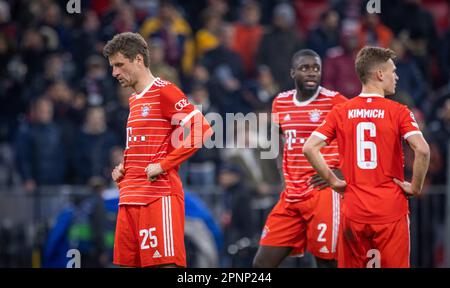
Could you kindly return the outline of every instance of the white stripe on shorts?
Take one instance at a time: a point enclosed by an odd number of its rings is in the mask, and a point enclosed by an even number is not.
[[[173,230],[172,221],[171,199],[171,198],[172,197],[168,196],[167,197],[163,197],[163,220],[164,242],[164,253],[165,257],[174,256]]]
[[[166,228],[166,215],[165,210],[166,212],[165,205],[165,197],[162,197],[162,213],[163,227],[163,231],[164,249],[164,256],[167,256],[167,240],[166,233],[167,235]]]
[[[333,218],[332,239],[332,247],[331,252],[334,253],[336,252],[336,247],[339,229],[340,213],[340,196],[338,192],[332,191],[333,197]]]

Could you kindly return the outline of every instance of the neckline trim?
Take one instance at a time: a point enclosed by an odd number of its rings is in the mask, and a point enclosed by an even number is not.
[[[159,80],[159,77],[155,77],[152,82],[145,87],[139,94],[135,94],[136,98],[137,99],[141,98],[153,85],[158,78]]]
[[[293,94],[293,101],[296,106],[305,106],[309,104],[316,99],[320,92],[320,91],[322,88],[320,85],[317,90],[313,96],[309,99],[305,101],[299,101],[296,97],[297,93],[297,89]]]
[[[385,97],[380,94],[376,93],[361,93],[357,96],[364,97],[379,97],[383,98]]]

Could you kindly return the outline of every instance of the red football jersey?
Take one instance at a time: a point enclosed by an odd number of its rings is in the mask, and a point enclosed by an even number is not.
[[[393,182],[393,178],[404,180],[402,140],[412,135],[421,133],[412,113],[407,107],[403,105],[375,94],[362,94],[334,108],[327,116],[324,122],[313,133],[328,142],[337,138],[341,157],[341,168],[348,186],[345,191],[342,211],[350,219],[357,222],[373,224],[389,223],[397,220],[408,213],[408,202],[403,190]]]
[[[275,98],[272,107],[272,116],[273,122],[279,125],[283,133],[285,141],[283,156],[283,171],[285,182],[285,189],[282,193],[286,200],[292,202],[307,199],[312,191],[316,191],[308,183],[308,179],[316,173],[302,152],[303,146],[306,141],[312,132],[317,128],[334,105],[341,103],[348,99],[336,92],[319,87],[318,93],[308,100],[301,102],[296,99],[296,90],[292,90],[281,93]],[[339,156],[336,142],[332,142],[321,150],[324,157],[330,167],[338,167],[339,163]]]
[[[187,99],[181,90],[169,82],[156,78],[153,83],[148,86],[139,94],[133,94],[129,100],[130,112],[127,124],[127,139],[124,154],[124,165],[125,173],[123,178],[118,183],[120,191],[120,204],[146,204],[156,197],[166,196],[174,194],[183,194],[181,182],[177,172],[178,168],[170,169],[157,177],[156,181],[150,182],[147,178],[145,168],[151,163],[164,163],[165,156],[175,149],[172,140],[172,133],[176,127],[192,118],[194,114],[200,113]]]

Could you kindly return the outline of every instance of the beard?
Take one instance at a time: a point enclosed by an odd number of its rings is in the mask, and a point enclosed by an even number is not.
[[[301,93],[303,97],[308,98],[312,97],[317,91],[319,87],[318,83],[314,88],[309,87],[305,87],[301,81],[296,81],[296,85],[298,89]]]

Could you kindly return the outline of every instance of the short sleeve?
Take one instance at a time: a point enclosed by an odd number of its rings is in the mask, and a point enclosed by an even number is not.
[[[277,102],[277,98],[275,98],[272,104],[272,113],[271,115],[272,123],[276,124],[274,125],[279,125],[280,123],[279,118],[279,114]]]
[[[422,134],[419,127],[418,123],[417,123],[413,113],[405,106],[402,105],[402,107],[399,114],[400,116],[399,121],[400,133],[401,135],[405,140],[410,136],[418,134]]]
[[[327,115],[323,122],[316,129],[312,134],[317,136],[325,141],[329,144],[330,142],[336,138],[337,118],[337,111],[334,107]]]
[[[190,103],[185,95],[179,88],[172,84],[169,84],[161,88],[161,108],[163,117],[169,120],[172,125],[178,125],[182,126],[190,120],[195,114],[200,113],[200,111],[198,110]]]

